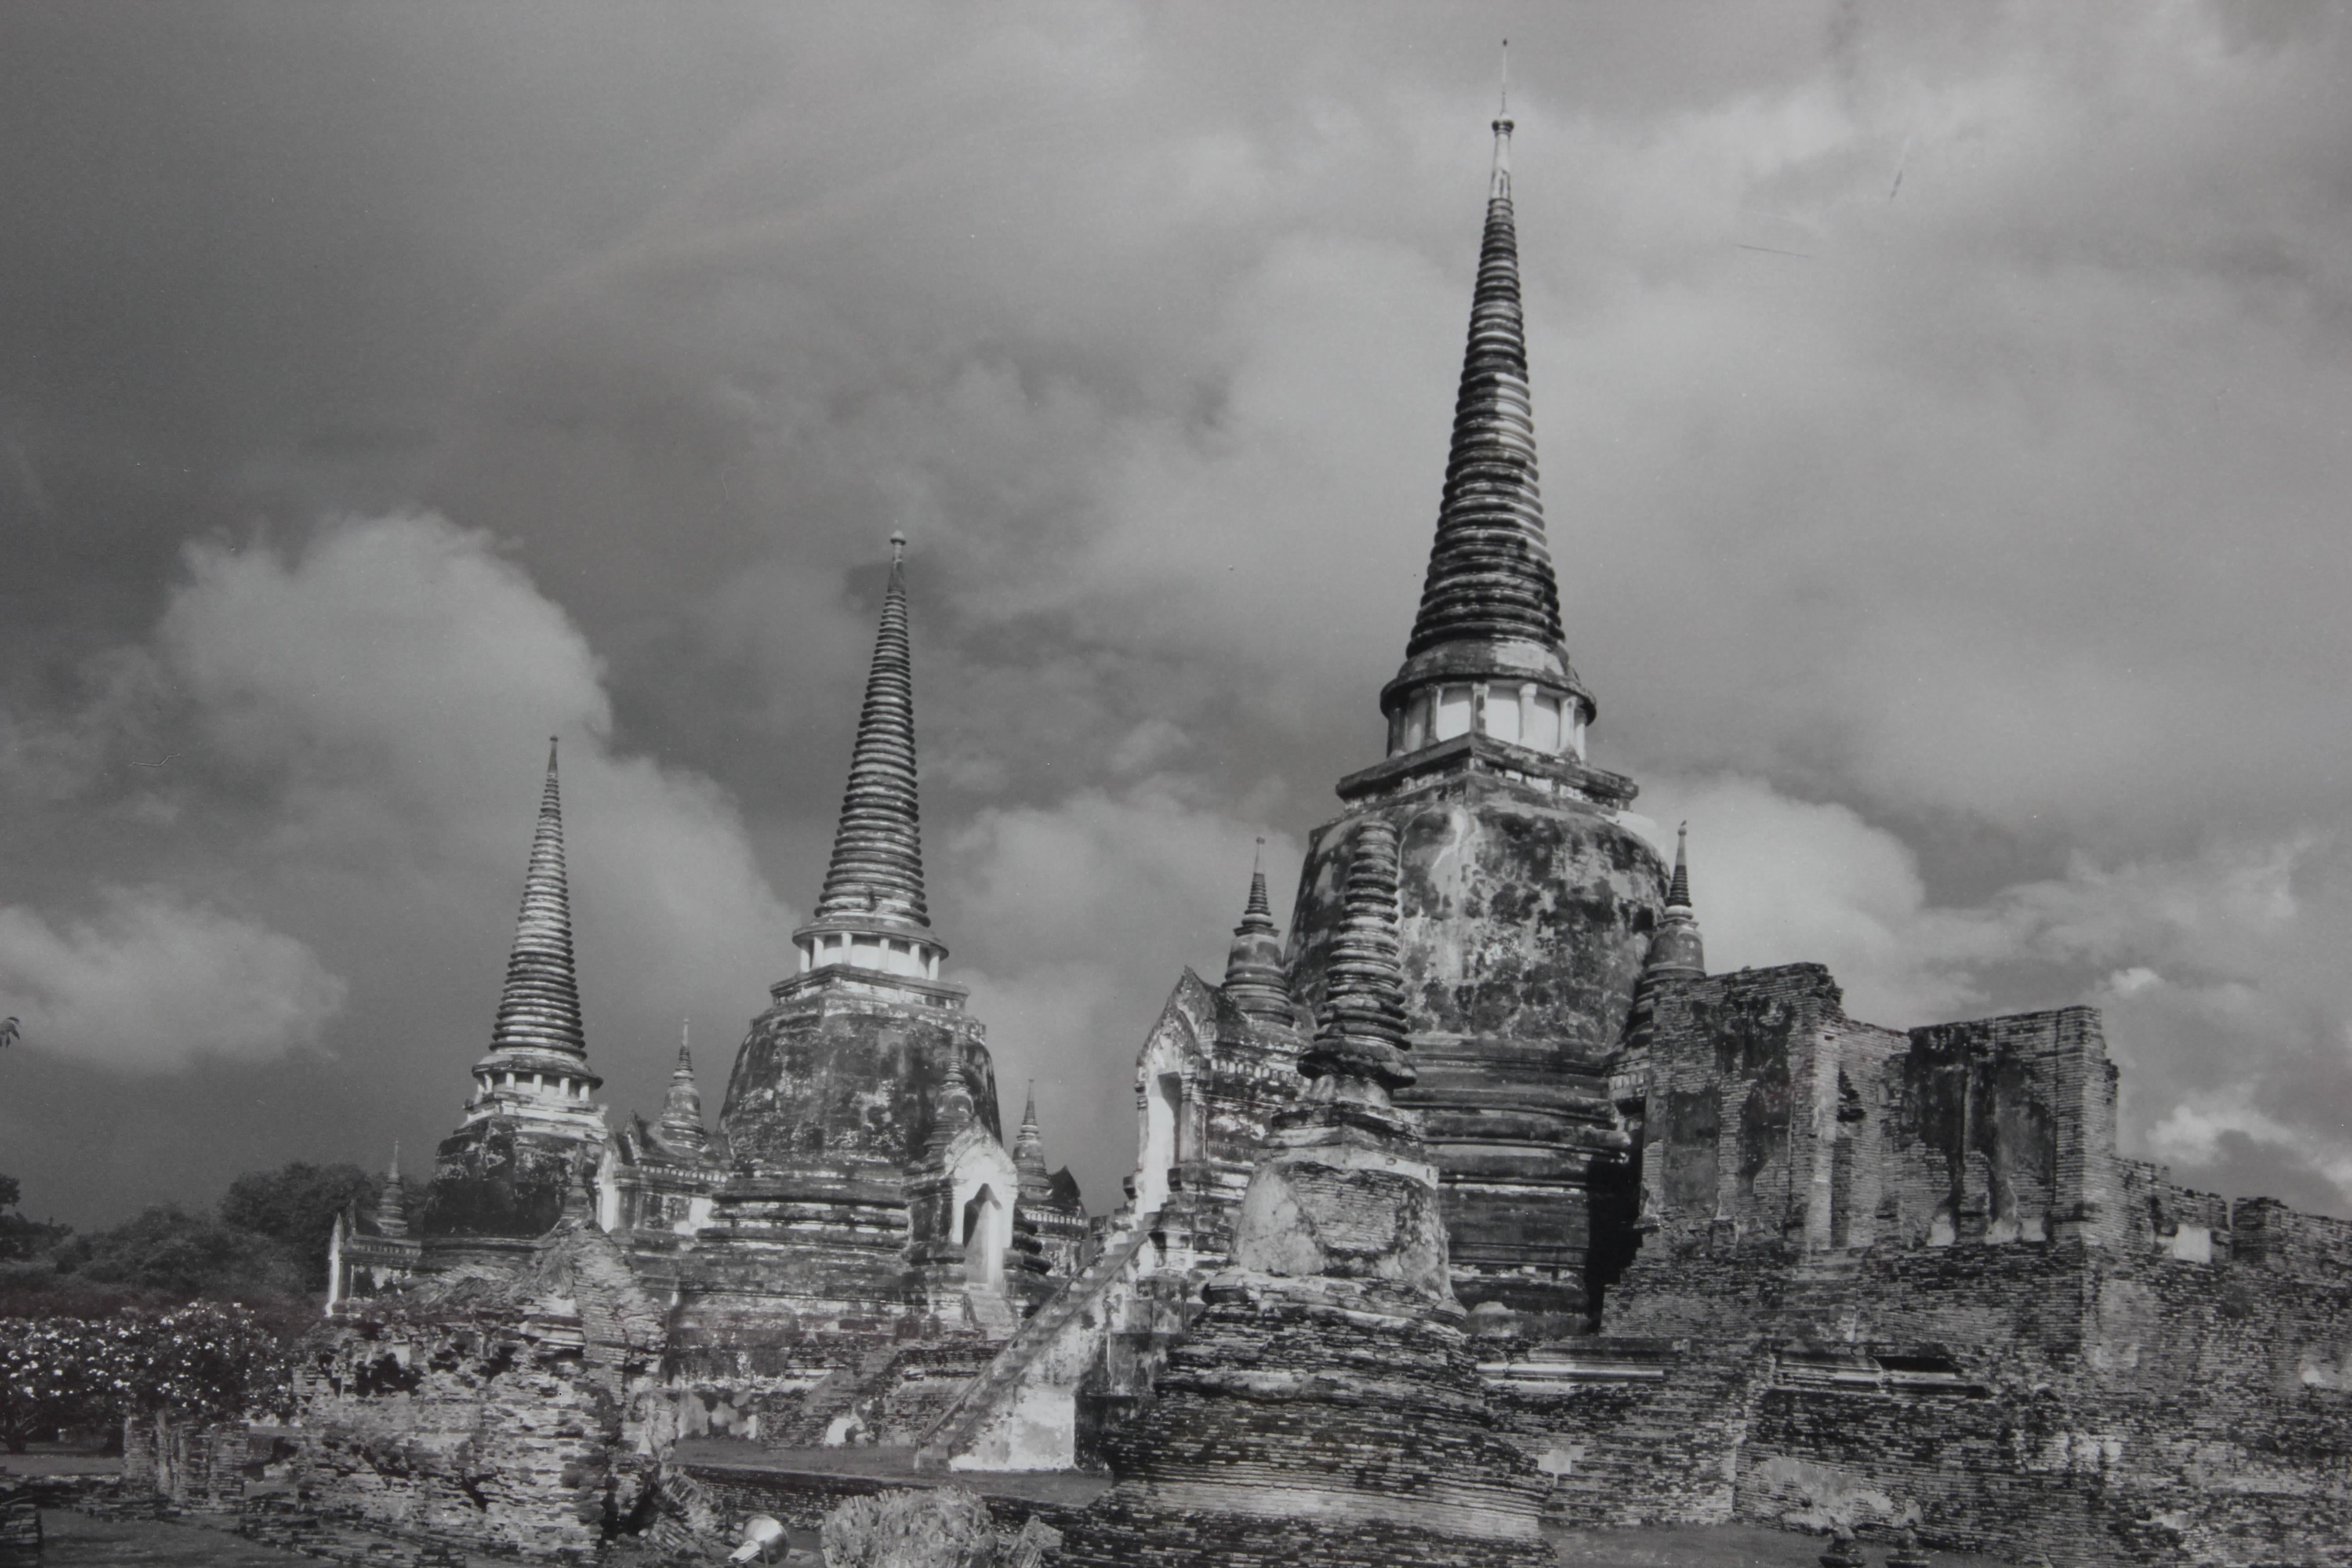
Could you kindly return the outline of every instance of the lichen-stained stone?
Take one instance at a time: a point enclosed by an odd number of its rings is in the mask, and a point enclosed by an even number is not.
[[[719,1120],[731,1152],[740,1162],[779,1167],[814,1165],[902,1169],[921,1156],[931,1135],[938,1100],[950,1075],[961,1075],[972,1088],[974,1114],[992,1135],[1002,1136],[997,1092],[981,1025],[966,1014],[847,984],[804,990],[786,996],[754,1021],[738,1056]]]
[[[1423,1117],[1429,1155],[1441,1172],[1456,1293],[1467,1307],[1496,1301],[1523,1315],[1530,1333],[1575,1332],[1585,1328],[1592,1297],[1587,1282],[1594,1189],[1625,1178],[1631,1142],[1611,1103],[1606,1066],[1620,1044],[1668,883],[1665,867],[1645,839],[1602,807],[1536,772],[1538,762],[1472,736],[1447,756],[1361,795],[1311,837],[1293,919],[1293,989],[1303,1005],[1320,1005],[1329,946],[1340,921],[1347,847],[1362,823],[1378,818],[1397,829],[1401,861],[1401,960],[1417,1084],[1398,1091],[1398,1102]],[[1530,772],[1516,778],[1504,764],[1517,760]]]
[[[315,1335],[298,1371],[295,1479],[304,1497],[328,1511],[353,1513],[375,1524],[546,1559],[591,1557],[636,1516],[656,1468],[643,1420],[663,1346],[665,1305],[636,1282],[622,1247],[593,1227],[570,1223],[536,1247],[525,1268],[444,1273],[405,1293],[350,1303]]]

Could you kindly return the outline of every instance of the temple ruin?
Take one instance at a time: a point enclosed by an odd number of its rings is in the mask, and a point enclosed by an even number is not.
[[[1401,669],[1378,692],[1387,753],[1338,781],[1339,813],[1311,834],[1284,941],[1262,869],[1254,875],[1221,980],[1182,970],[1136,1058],[1137,1161],[1123,1204],[1090,1217],[1030,1107],[1008,1148],[989,1049],[925,907],[916,771],[911,624],[903,540],[893,555],[832,859],[814,913],[737,1053],[713,1131],[684,1047],[661,1115],[613,1126],[595,1095],[572,951],[556,763],[551,754],[504,997],[460,1121],[416,1194],[394,1172],[377,1208],[338,1224],[330,1318],[304,1388],[305,1485],[325,1505],[468,1542],[593,1552],[721,1483],[673,1458],[685,1438],[898,1454],[918,1477],[1078,1470],[1108,1479],[1097,1502],[1054,1521],[1072,1563],[1536,1563],[1547,1528],[1746,1521],[2074,1564],[2315,1563],[2352,1559],[2352,1223],[2188,1190],[2116,1150],[2116,1072],[2091,1008],[1893,1028],[1848,1018],[1835,978],[1814,964],[1709,974],[1686,844],[1667,867],[1630,810],[1638,786],[1588,758],[1598,703],[1569,660],[1540,503],[1505,118],[1501,118],[1435,542]]]

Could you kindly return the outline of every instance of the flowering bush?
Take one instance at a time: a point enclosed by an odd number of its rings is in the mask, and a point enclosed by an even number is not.
[[[286,1408],[289,1368],[284,1348],[249,1311],[239,1306],[199,1302],[157,1317],[124,1313],[100,1321],[75,1319],[0,1320],[0,1442],[17,1452],[32,1438],[54,1435],[61,1427],[91,1426],[125,1414],[153,1414],[201,1423]]]
[[[74,1319],[0,1320],[0,1440],[10,1452],[22,1452],[28,1439],[54,1436],[60,1428],[89,1425],[111,1413],[110,1351],[103,1327]]]

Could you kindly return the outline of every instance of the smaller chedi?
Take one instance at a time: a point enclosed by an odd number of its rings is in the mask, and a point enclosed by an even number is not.
[[[1074,1563],[1192,1568],[1244,1560],[1386,1568],[1399,1563],[1525,1568],[1555,1561],[1537,1532],[1546,1481],[1523,1452],[1488,1431],[1480,1382],[1448,1276],[1446,1231],[1418,1119],[1391,1098],[1412,1081],[1398,948],[1397,837],[1388,823],[1373,817],[1358,827],[1350,846],[1343,918],[1332,939],[1317,1037],[1298,1063],[1309,1087],[1297,1103],[1274,1117],[1270,1148],[1244,1194],[1233,1244],[1235,1267],[1209,1282],[1203,1312],[1158,1375],[1154,1403],[1105,1442],[1115,1486],[1069,1535]]]

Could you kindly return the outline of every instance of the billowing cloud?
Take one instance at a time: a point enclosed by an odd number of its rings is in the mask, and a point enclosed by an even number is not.
[[[63,931],[105,885],[155,889],[299,938],[352,991],[321,1035],[340,1074],[224,1080],[204,1108],[110,1100],[110,1133],[159,1171],[190,1124],[275,1151],[330,1125],[376,1137],[388,1091],[414,1137],[446,1124],[451,1079],[483,1037],[545,735],[564,734],[591,1030],[622,1102],[648,1100],[677,1013],[721,1057],[782,965],[784,894],[813,894],[840,787],[888,531],[911,534],[918,708],[938,920],[1014,1079],[1087,1077],[1122,1109],[1132,1046],[1180,962],[1215,963],[1258,824],[1298,841],[1380,743],[1377,690],[1402,654],[1436,503],[1484,190],[1493,37],[1512,37],[1517,195],[1538,432],[1571,650],[1602,705],[1594,758],[1645,783],[1643,810],[1693,817],[1703,911],[1718,962],[1828,961],[1860,1014],[1891,1023],[2091,999],[2108,1006],[2134,1148],[2329,1204],[2329,1110],[2351,1079],[2331,972],[2352,738],[2339,721],[2352,451],[2336,426],[2352,392],[2351,17],[2319,7],[1879,8],[1808,0],[1778,8],[1507,11],[1214,8],[599,10],[574,26],[326,8],[285,24],[32,7],[0,13],[0,173],[20,210],[1,237],[0,525],[11,542],[0,736],[9,901]],[[1131,844],[1165,833],[1215,876]]]
[[[339,1157],[373,1157],[398,1134],[430,1137],[453,1122],[469,1062],[486,1047],[551,733],[564,738],[562,766],[575,930],[592,1056],[620,1110],[657,1105],[683,1016],[700,1015],[707,1072],[786,968],[793,914],[770,890],[735,803],[709,779],[616,747],[602,667],[583,632],[482,534],[421,513],[328,523],[291,548],[198,544],[152,639],[135,651],[159,715],[141,720],[173,762],[139,784],[151,844],[111,846],[121,875],[141,849],[200,828],[202,843],[163,857],[154,885],[108,896],[100,918],[78,922],[23,908],[0,912],[0,997],[24,1014],[33,1047],[94,1068],[259,1062],[304,1043],[325,1050],[307,1073],[398,1084],[349,1124],[312,1131]],[[52,751],[109,756],[108,719],[120,707],[102,692]],[[217,878],[251,918],[227,916],[194,893]],[[82,767],[79,787],[103,794],[107,773]]]
[[[1121,792],[1084,790],[1048,806],[985,811],[948,845],[949,880],[964,907],[989,911],[986,921],[962,933],[957,973],[972,986],[973,1013],[987,1022],[1007,1118],[1018,1115],[1024,1084],[1035,1079],[1049,1158],[1070,1162],[1094,1205],[1114,1206],[1135,1156],[1134,1064],[1145,1035],[1185,964],[1216,983],[1248,888],[1255,837],[1265,830],[1181,798],[1163,783],[1146,782]],[[1302,852],[1287,836],[1271,835],[1265,848],[1269,882],[1284,900]]]
[[[300,941],[160,889],[108,889],[96,917],[57,923],[24,907],[0,907],[0,1011],[21,1017],[28,1047],[100,1068],[141,1071],[180,1069],[221,1061],[260,1062],[318,1041],[322,1027],[344,1005],[347,988]]]

